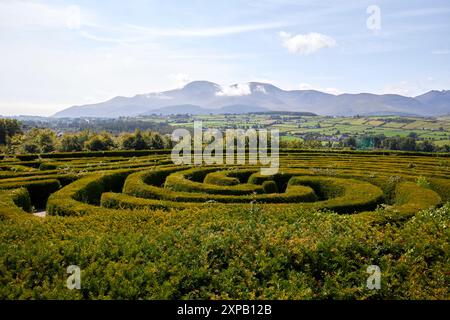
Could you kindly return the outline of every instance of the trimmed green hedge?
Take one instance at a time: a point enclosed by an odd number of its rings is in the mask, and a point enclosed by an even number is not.
[[[198,206],[198,203],[177,202],[160,200],[156,199],[149,199],[139,198],[121,193],[107,192],[102,194],[101,199],[101,207],[113,209],[140,209],[159,210],[163,210],[167,211],[173,209],[181,209],[190,208]]]
[[[3,183],[0,183],[0,189],[14,189],[22,187],[27,189],[29,193],[32,205],[38,208],[44,208],[46,204],[48,197],[53,193],[60,189],[61,185],[58,179],[46,179],[45,180],[23,181]]]
[[[270,181],[264,181],[262,185],[262,187],[265,193],[269,194],[274,193],[278,193],[278,188],[277,184],[273,181],[269,180]]]
[[[182,202],[195,203],[214,201],[225,203],[248,203],[252,201],[279,204],[283,203],[292,204],[298,203],[316,208],[326,208],[342,213],[348,213],[366,210],[373,210],[383,199],[378,198],[379,190],[374,191],[373,187],[380,187],[384,192],[384,203],[393,204],[392,210],[413,212],[419,210],[412,197],[410,203],[397,204],[399,183],[412,182],[422,175],[431,187],[417,192],[433,198],[432,203],[439,203],[434,196],[429,194],[431,188],[444,201],[450,200],[450,165],[447,157],[420,157],[413,154],[393,152],[348,152],[316,150],[282,150],[280,154],[281,172],[272,176],[262,176],[259,172],[259,167],[245,166],[209,166],[192,168],[187,166],[172,166],[167,150],[145,150],[143,151],[123,151],[56,153],[41,155],[41,159],[35,160],[39,155],[17,155],[25,161],[19,161],[14,159],[2,162],[2,171],[0,175],[0,187],[16,188],[27,184],[33,205],[43,206],[50,191],[45,194],[39,191],[46,189],[40,183],[58,180],[60,185],[67,185],[80,178],[96,175],[95,170],[109,172],[123,170],[133,173],[125,180],[123,192],[128,195],[170,203],[178,208]],[[359,184],[349,194],[346,185],[352,179],[361,183],[367,183],[375,185],[366,190],[366,185],[361,185],[362,190],[369,191],[367,201],[359,202]],[[101,193],[109,191],[107,186],[102,192],[86,189],[93,194],[92,199],[87,195],[74,200],[82,203],[96,205],[100,203]],[[31,170],[38,167],[42,171],[28,172],[11,172],[6,170],[12,168]],[[343,184],[335,185],[330,181],[340,179]],[[144,156],[128,160],[127,156]],[[302,178],[309,181],[295,184]],[[37,185],[36,191],[31,189],[31,185]],[[321,178],[313,181],[310,177]],[[114,191],[120,192],[120,188]]]
[[[223,203],[241,203],[255,201],[266,203],[281,203],[308,202],[317,200],[316,196],[311,188],[304,186],[293,186],[287,193],[265,194],[229,195],[204,193],[198,192],[176,191],[160,187],[164,180],[172,174],[184,169],[183,167],[170,167],[163,169],[156,169],[132,174],[126,179],[123,190],[123,193],[141,198],[166,200],[178,202],[204,202],[212,200]],[[220,187],[212,185],[204,185],[205,190],[211,187]],[[262,187],[258,186],[262,191]]]
[[[122,150],[100,151],[92,151],[70,152],[59,152],[44,154],[39,155],[42,158],[68,158],[101,157],[111,157],[115,156],[124,157],[136,157],[152,155],[165,154],[170,154],[172,150],[168,149],[157,149],[153,150]]]
[[[293,185],[305,185],[310,187],[315,190],[316,194],[321,198],[325,200],[315,202],[307,205],[317,209],[328,209],[338,213],[349,213],[361,211],[372,210],[376,208],[382,201],[384,196],[383,191],[378,187],[367,182],[358,180],[329,177],[307,176],[292,177],[289,181],[288,189]]]
[[[0,190],[0,221],[8,218],[12,218],[22,214],[27,213],[31,211],[31,203],[28,191],[24,188],[18,188],[20,189],[6,190]]]
[[[412,182],[401,182],[396,186],[395,193],[395,204],[391,210],[395,213],[402,215],[404,217],[408,217],[413,215],[421,210],[433,208],[440,205],[442,202],[441,197],[434,191],[430,189],[422,187]]]
[[[14,156],[21,161],[30,161],[35,160],[39,158],[39,155],[37,154],[19,154]]]
[[[89,175],[66,186],[57,192],[53,193],[49,198],[47,204],[47,213],[51,215],[57,215],[66,216],[73,215],[77,216],[97,212],[108,212],[95,205],[99,205],[102,193],[111,191],[118,192],[120,191],[126,178],[134,170],[117,170],[115,171],[105,172]]]
[[[60,163],[43,162],[39,165],[39,170],[43,171],[50,170],[54,170],[58,168],[59,164]]]
[[[211,194],[230,195],[247,195],[255,193],[259,194],[264,193],[263,187],[250,184],[241,184],[233,186],[225,186],[202,183],[206,175],[220,169],[216,167],[212,168],[194,168],[183,171],[170,174],[166,179],[164,187],[173,191],[190,192],[194,192]]]
[[[223,171],[218,171],[216,172],[211,172],[207,174],[204,180],[204,183],[217,185],[222,186],[233,186],[237,185],[241,182],[238,178],[232,177],[227,176],[227,173]]]

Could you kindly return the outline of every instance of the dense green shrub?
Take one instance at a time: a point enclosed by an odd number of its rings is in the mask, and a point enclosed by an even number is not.
[[[289,186],[298,184],[308,186],[315,190],[316,193],[322,201],[318,201],[312,204],[313,207],[327,209],[340,213],[350,213],[359,211],[372,210],[383,200],[383,191],[378,187],[367,182],[352,179],[348,179],[324,177],[318,177],[312,176],[310,177],[300,176],[289,179]]]
[[[395,192],[395,206],[392,208],[394,212],[405,217],[409,217],[421,210],[433,208],[441,204],[442,200],[438,194],[432,190],[418,185],[412,182],[402,182],[397,185]]]
[[[210,194],[233,195],[246,195],[256,193],[263,193],[264,191],[262,187],[250,184],[241,184],[233,186],[227,186],[208,184],[202,183],[206,175],[213,171],[217,171],[219,168],[195,168],[170,174],[166,179],[164,187],[174,191],[191,192],[198,192]]]
[[[219,171],[215,172],[211,172],[206,175],[204,181],[204,183],[217,185],[224,186],[231,186],[238,185],[240,182],[238,178],[227,176],[226,172],[222,171]]]
[[[264,192],[269,194],[272,193],[276,193],[278,192],[278,188],[276,183],[274,182],[276,181],[272,181],[268,180],[270,181],[264,181],[262,185]]]
[[[39,170],[44,171],[49,170],[53,170],[58,168],[59,164],[57,163],[46,162],[42,162],[39,167]]]
[[[198,175],[193,179],[201,179],[210,170],[218,170],[217,168],[201,169],[191,169],[182,171],[182,167],[169,168],[159,169],[135,173],[130,175],[125,182],[123,193],[138,197],[150,199],[159,199],[180,202],[198,202],[215,201],[223,203],[236,203],[256,201],[266,203],[286,203],[314,201],[317,199],[312,189],[304,186],[292,186],[289,192],[281,194],[246,194],[239,191],[241,190],[226,189],[225,194],[220,194],[226,187],[197,183],[186,179],[184,175]],[[184,174],[171,180],[168,188],[167,183],[168,179],[178,173]],[[264,193],[262,187],[254,185],[254,188],[260,188],[260,193]],[[195,192],[181,191],[176,191],[171,188],[179,190],[190,190]],[[164,183],[164,188],[159,187]]]
[[[8,218],[12,218],[27,212],[31,212],[31,201],[27,189],[23,188],[7,190],[0,190],[0,221]]]
[[[221,208],[208,207],[197,210],[149,211],[117,211],[114,215],[94,214],[80,218],[74,217],[47,217],[45,223],[36,219],[5,220],[0,226],[0,283],[7,284],[0,287],[0,299],[326,299],[449,299],[448,282],[448,239],[450,210],[449,206],[417,213],[415,217],[400,225],[369,225],[353,217],[299,208],[280,211],[278,208],[252,209],[248,206]],[[66,285],[66,267],[72,264],[80,265],[82,278],[81,290],[67,290]],[[367,290],[367,266],[377,264],[382,271],[381,290]]]
[[[53,193],[60,189],[61,185],[58,179],[45,179],[43,180],[22,181],[14,182],[0,183],[0,189],[13,189],[22,187],[27,189],[29,193],[32,205],[38,208],[44,208],[46,204],[48,197]]]
[[[73,215],[77,216],[102,211],[100,207],[94,206],[99,204],[102,193],[111,191],[120,192],[126,177],[134,170],[117,170],[115,171],[98,173],[90,175],[74,182],[66,186],[57,192],[53,193],[49,198],[47,204],[47,213],[51,215],[60,215],[64,216]]]
[[[1,162],[0,187],[14,188],[0,191],[0,299],[53,299],[57,298],[80,299],[367,299],[450,299],[448,280],[450,206],[440,204],[450,199],[450,167],[444,163],[447,156],[425,156],[401,153],[281,151],[281,172],[272,176],[260,176],[258,167],[216,167],[211,172],[198,168],[172,165],[167,151],[144,151],[53,153],[41,155],[44,160],[22,161],[10,158]],[[47,217],[40,218],[27,213],[33,204],[26,188],[14,189],[31,183],[39,187],[33,192],[39,194],[57,181],[65,187],[53,193],[47,202]],[[68,290],[65,285],[67,265],[78,264],[82,271],[82,290]],[[382,290],[366,290],[367,265],[379,265],[382,273]],[[239,188],[244,183],[264,190],[259,194],[235,195],[212,194],[214,188]],[[164,187],[167,177],[182,175],[182,184],[201,186],[201,192],[175,191]],[[40,170],[13,172],[8,169],[23,166]],[[419,176],[428,183],[416,184]]]
[[[122,150],[100,151],[94,151],[72,152],[62,152],[45,154],[39,155],[43,158],[74,158],[97,157],[135,157],[152,155],[159,154],[170,154],[170,150],[166,150]],[[23,157],[23,155],[16,156],[17,157]]]
[[[14,156],[21,161],[28,161],[35,160],[39,158],[39,155],[35,154],[18,154]]]

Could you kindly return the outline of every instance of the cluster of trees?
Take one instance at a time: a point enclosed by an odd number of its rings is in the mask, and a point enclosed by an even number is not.
[[[390,150],[409,151],[432,152],[450,152],[450,145],[439,146],[429,140],[419,140],[417,134],[414,132],[405,137],[396,136],[394,137],[387,137],[383,135],[374,135],[352,136],[346,138],[338,141],[322,141],[319,136],[311,136],[306,139],[284,140],[280,141],[280,147],[285,148],[314,149],[323,148],[333,148],[338,149],[347,148],[355,150]]]
[[[82,118],[73,119],[63,118],[47,118],[29,119],[21,120],[25,128],[49,128],[59,132],[79,132],[85,130],[96,132],[106,131],[117,135],[123,132],[133,132],[137,129],[144,131],[148,130],[164,134],[168,134],[173,131],[173,127],[168,124],[162,119],[161,122],[150,121],[143,119],[129,118],[108,119],[104,119],[92,118],[88,119]]]
[[[14,119],[6,119],[0,118],[0,145],[4,145],[8,143],[13,136],[22,132],[22,130],[20,122]]]
[[[280,143],[280,147],[283,148],[304,149],[317,149],[319,148],[332,147],[327,145],[322,144],[322,142],[318,140],[312,140],[314,139],[309,140],[305,140],[295,139],[296,140],[291,140],[285,141],[287,140],[281,140]]]
[[[438,146],[429,140],[419,140],[417,134],[412,131],[408,136],[404,137],[397,136],[391,137],[387,137],[383,135],[366,135],[358,137],[349,137],[343,141],[343,146],[355,149],[372,149],[393,150],[410,151],[433,152],[450,152],[450,145]]]
[[[134,133],[126,133],[116,136],[105,131],[97,133],[86,130],[76,133],[66,133],[58,136],[52,129],[46,129],[34,128],[24,133],[17,134],[10,138],[5,147],[7,153],[48,153],[56,151],[65,152],[88,151],[127,150],[134,150],[155,149],[170,148],[172,145],[170,138],[151,131],[141,131],[137,129]]]
[[[0,119],[0,152],[15,153],[48,153],[56,151],[68,152],[85,151],[128,150],[137,150],[171,148],[172,144],[170,137],[151,130],[142,131],[137,128],[133,133],[121,131],[119,135],[106,131],[97,132],[88,129],[82,130],[75,130],[76,133],[70,132],[57,134],[52,128],[33,128],[29,130],[24,130],[21,122],[14,119]],[[450,152],[450,146],[437,146],[432,141],[419,139],[416,133],[412,132],[407,137],[387,137],[383,135],[364,135],[348,137],[337,141],[321,141],[319,136],[310,136],[302,140],[280,141],[280,148],[298,148],[309,149],[326,148],[375,149],[432,152]],[[127,129],[140,123],[122,119],[121,121],[114,123],[124,125]],[[104,124],[113,125],[115,120],[103,120]]]

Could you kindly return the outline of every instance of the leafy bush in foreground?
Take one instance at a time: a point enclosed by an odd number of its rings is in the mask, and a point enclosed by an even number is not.
[[[370,226],[354,217],[299,209],[282,211],[245,205],[241,207],[216,210],[213,205],[209,208],[170,212],[122,211],[113,216],[98,214],[82,217],[49,217],[44,220],[22,219],[3,221],[0,230],[0,298],[71,299],[103,299],[107,298],[126,299],[215,299],[219,298],[232,299],[356,299],[376,298],[393,299],[450,299],[448,273],[450,206],[424,211],[402,225]],[[67,265],[79,265],[82,271],[81,290],[69,290],[65,287]],[[377,264],[382,271],[381,290],[366,289],[367,265]]]

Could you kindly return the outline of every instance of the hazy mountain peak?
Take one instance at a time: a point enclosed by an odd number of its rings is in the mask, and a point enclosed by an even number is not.
[[[207,81],[194,81],[187,84],[182,88],[168,91],[145,94],[132,97],[117,97],[101,103],[72,107],[56,113],[55,117],[105,117],[134,116],[152,113],[152,111],[158,111],[164,114],[171,112],[181,113],[186,112],[194,113],[205,112],[211,113],[224,112],[236,113],[262,111],[260,110],[311,112],[324,115],[407,114],[430,116],[450,113],[450,90],[432,91],[415,98],[392,94],[380,95],[368,93],[332,95],[320,91],[308,90],[295,90],[285,91],[269,83],[257,82],[237,83],[227,86],[221,86],[215,83]]]
[[[202,81],[193,81],[189,83],[186,84],[182,89],[182,90],[187,91],[211,91],[216,92],[214,91],[220,90],[220,86],[217,84],[209,81],[205,81],[201,80]]]

